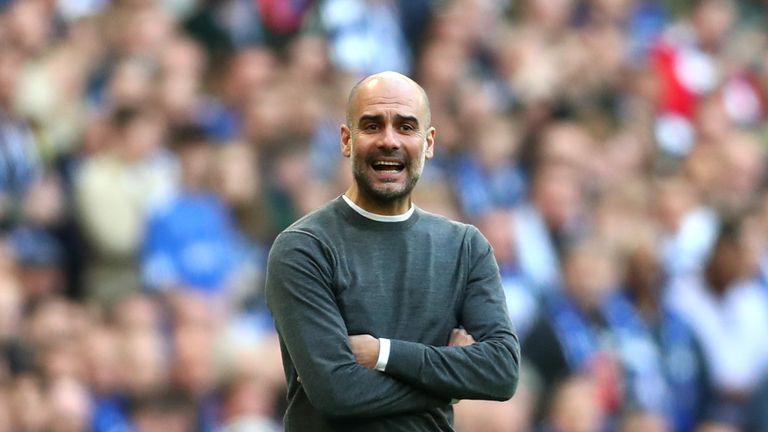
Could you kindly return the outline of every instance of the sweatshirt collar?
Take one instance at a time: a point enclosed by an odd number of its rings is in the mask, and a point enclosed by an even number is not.
[[[407,220],[411,217],[415,210],[415,207],[412,202],[409,210],[404,213],[397,215],[382,215],[370,212],[362,208],[356,204],[349,198],[346,195],[342,194],[343,200],[354,210],[359,214],[368,219],[380,222],[402,222]]]

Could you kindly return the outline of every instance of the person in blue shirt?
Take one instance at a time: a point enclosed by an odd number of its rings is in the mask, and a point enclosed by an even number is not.
[[[229,279],[237,269],[239,244],[237,232],[226,205],[209,187],[211,160],[214,149],[203,129],[196,126],[183,126],[172,132],[171,145],[178,158],[180,168],[181,184],[178,191],[168,200],[154,207],[150,213],[142,250],[142,274],[145,285],[151,289],[166,290],[174,288],[193,289],[213,294],[225,288]]]

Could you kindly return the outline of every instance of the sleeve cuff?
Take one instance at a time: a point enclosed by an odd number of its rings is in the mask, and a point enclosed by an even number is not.
[[[379,353],[375,369],[379,371],[384,372],[386,368],[389,359],[390,351],[390,340],[385,338],[379,338]]]

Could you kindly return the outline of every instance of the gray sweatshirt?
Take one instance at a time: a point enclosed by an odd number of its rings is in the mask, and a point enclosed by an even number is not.
[[[267,301],[276,322],[288,386],[288,403],[285,419],[285,431],[452,431],[453,415],[450,401],[456,399],[508,400],[515,391],[519,370],[519,343],[508,317],[498,270],[490,245],[477,229],[418,209],[403,222],[378,222],[362,216],[339,197],[293,224],[277,237],[269,255],[266,286]],[[348,343],[348,335],[365,334],[391,339],[391,351],[384,373],[358,365]],[[450,331],[462,325],[477,341],[465,347],[447,347]]]

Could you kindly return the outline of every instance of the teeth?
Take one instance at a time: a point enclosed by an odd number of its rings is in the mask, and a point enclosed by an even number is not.
[[[379,166],[394,166],[396,167],[401,165],[400,163],[396,162],[380,161],[375,162],[375,164]]]

